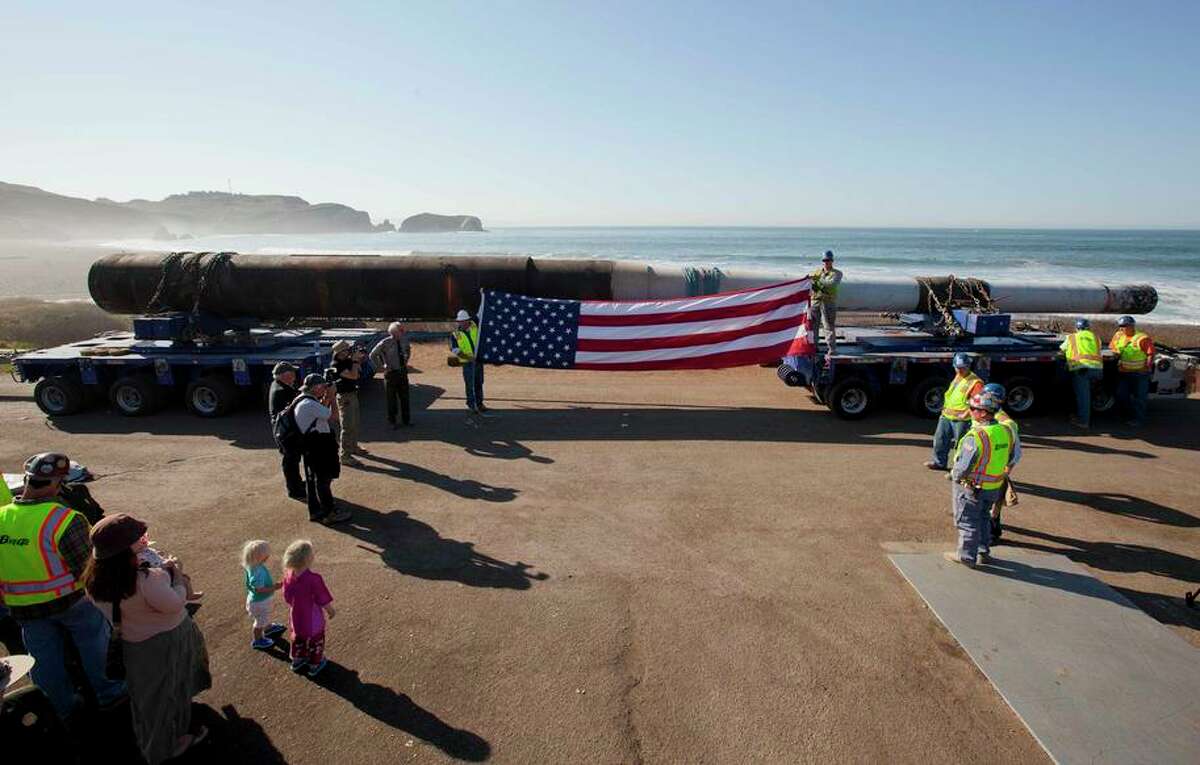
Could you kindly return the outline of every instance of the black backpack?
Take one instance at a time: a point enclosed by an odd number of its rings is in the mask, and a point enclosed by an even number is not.
[[[313,396],[306,394],[300,394],[277,416],[273,424],[273,435],[276,442],[280,447],[293,444],[303,435],[298,426],[295,419],[295,408],[302,399],[316,400]]]

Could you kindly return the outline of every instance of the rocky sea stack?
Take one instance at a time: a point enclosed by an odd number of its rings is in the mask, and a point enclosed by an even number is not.
[[[479,217],[464,215],[441,215],[430,213],[423,213],[407,217],[401,224],[399,230],[403,232],[415,233],[452,232],[466,231],[471,232],[483,232],[483,227]]]

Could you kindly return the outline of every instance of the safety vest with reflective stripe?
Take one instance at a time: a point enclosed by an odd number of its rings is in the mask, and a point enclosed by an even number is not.
[[[969,396],[971,389],[977,384],[982,382],[980,378],[973,373],[961,378],[957,377],[951,382],[944,395],[943,407],[941,416],[951,420],[964,421],[970,419]]]
[[[0,586],[6,606],[28,606],[49,602],[82,588],[82,583],[77,581],[58,551],[58,543],[75,516],[79,514],[55,501],[33,504],[9,503],[0,509]]]
[[[995,415],[995,421],[1009,429],[1012,436],[1012,440],[1015,442],[1019,436],[1019,427],[1016,421],[1011,418],[1005,411],[1001,409]]]
[[[827,282],[822,278],[828,273],[822,268],[815,271],[809,275],[812,287],[812,302],[827,302],[831,304],[836,303],[839,291],[840,284]]]
[[[465,360],[470,361],[474,361],[476,354],[478,345],[479,333],[479,328],[473,321],[466,331],[455,330],[453,334],[454,339]]]
[[[1112,343],[1113,349],[1118,355],[1118,368],[1120,372],[1143,372],[1148,370],[1148,361],[1149,357],[1141,347],[1142,341],[1149,338],[1145,333],[1138,331],[1131,336],[1126,336],[1123,332],[1119,332],[1113,339]]]
[[[971,483],[986,490],[1000,488],[1003,483],[1012,448],[1012,435],[1006,426],[997,422],[986,425],[976,423],[960,441],[956,448],[954,458],[956,463],[963,444],[969,437],[976,441],[976,452],[965,478]]]
[[[1074,371],[1079,368],[1102,369],[1103,363],[1100,351],[1099,342],[1094,333],[1089,330],[1080,330],[1068,336],[1064,341],[1062,347],[1066,356],[1069,371]]]
[[[1,475],[0,478],[0,507],[7,505],[13,501],[13,496],[5,481]]]

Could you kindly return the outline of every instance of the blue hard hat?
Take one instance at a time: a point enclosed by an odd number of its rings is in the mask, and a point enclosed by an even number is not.
[[[965,353],[959,352],[954,355],[952,363],[955,369],[969,369],[971,366],[971,358]]]
[[[827,250],[824,254],[823,261],[834,261],[834,256],[832,250]]]
[[[1075,322],[1075,326],[1077,330],[1085,330],[1090,327],[1090,323],[1088,319],[1084,318],[1078,318]]]
[[[993,382],[985,385],[982,390],[985,393],[992,396],[1000,402],[1003,402],[1006,398],[1006,388],[1002,384]]]
[[[1135,326],[1135,321],[1133,317],[1128,315],[1122,315],[1117,321],[1117,326],[1121,327],[1128,326]]]

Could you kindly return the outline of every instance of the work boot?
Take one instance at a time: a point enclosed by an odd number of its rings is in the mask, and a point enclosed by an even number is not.
[[[1074,416],[1069,416],[1069,424],[1075,427],[1085,430],[1089,430],[1089,425],[1078,418]]]
[[[974,560],[970,560],[970,561],[960,558],[957,552],[953,551],[947,551],[943,553],[943,557],[948,561],[960,564],[969,568],[974,569],[976,565]]]
[[[344,456],[340,460],[340,464],[344,466],[355,467],[361,466],[361,463],[355,457],[351,455]]]
[[[924,463],[924,466],[931,470],[947,470],[947,465],[941,465],[932,460]]]
[[[986,565],[991,563],[990,553],[986,552],[980,551],[977,556],[976,561],[975,560],[976,565]]]

